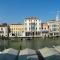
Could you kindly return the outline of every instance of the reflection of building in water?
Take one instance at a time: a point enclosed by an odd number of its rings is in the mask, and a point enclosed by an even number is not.
[[[40,35],[41,31],[40,33],[41,29],[41,20],[37,19],[39,18],[33,17],[27,17],[27,19],[26,17],[24,21],[25,31],[25,35],[28,36],[34,36],[32,35],[36,36]]]

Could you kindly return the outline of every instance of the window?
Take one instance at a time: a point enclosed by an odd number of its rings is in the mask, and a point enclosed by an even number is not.
[[[10,29],[13,30],[13,28]]]
[[[53,34],[54,33],[50,33],[51,37]]]
[[[22,29],[23,31],[23,28]]]
[[[15,30],[13,33],[15,34]]]
[[[57,29],[55,28],[53,28],[52,31],[57,31]]]
[[[21,30],[20,27],[19,30]]]
[[[26,21],[26,20],[25,19],[25,21]]]
[[[48,27],[49,29],[49,26]]]
[[[30,31],[30,26],[29,29]]]
[[[3,30],[3,28],[0,29]]]
[[[19,28],[18,29],[19,31]]]
[[[15,28],[14,29],[15,31]]]
[[[17,31],[17,28],[16,29]]]
[[[37,31],[36,34],[37,36]]]
[[[37,26],[36,29],[37,31]]]
[[[12,36],[15,36],[15,34],[12,34]]]
[[[40,23],[39,24],[40,26]]]
[[[45,27],[44,29],[46,29]]]
[[[33,24],[31,27],[31,30],[35,30],[35,26]]]
[[[43,27],[42,28],[43,30]]]
[[[31,30],[35,30],[35,23],[32,23],[31,26]]]
[[[37,26],[37,23],[36,24]]]
[[[31,23],[28,24],[31,25]]]
[[[20,35],[19,31],[18,33],[18,37]]]
[[[23,30],[22,33],[24,32]]]
[[[16,30],[16,35],[17,37],[17,33],[18,33]]]
[[[27,30],[27,28],[24,29]]]
[[[24,24],[27,25],[27,23]]]
[[[57,25],[52,25],[52,27],[57,27]]]

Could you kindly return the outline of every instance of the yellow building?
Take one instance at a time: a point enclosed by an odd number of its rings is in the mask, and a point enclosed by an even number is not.
[[[20,24],[13,24],[9,25],[10,27],[10,32],[11,30],[10,37],[14,36],[18,37],[23,36],[24,30],[24,25]]]

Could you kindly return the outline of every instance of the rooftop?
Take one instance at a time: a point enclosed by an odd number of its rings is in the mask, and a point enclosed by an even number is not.
[[[25,55],[36,54],[35,50],[34,50],[27,48],[23,50],[21,50],[19,55]]]
[[[10,49],[6,49],[2,52],[3,54],[6,53],[16,55],[18,54],[18,50],[12,49],[14,48],[8,48]]]
[[[36,17],[27,17],[24,19],[39,19]]]
[[[18,24],[9,24],[12,25],[22,25],[24,24],[20,24],[16,23]]]
[[[0,25],[0,27],[8,27],[5,25]]]

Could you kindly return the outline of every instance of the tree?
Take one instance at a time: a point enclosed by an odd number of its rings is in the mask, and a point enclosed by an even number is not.
[[[2,25],[7,26],[7,23],[2,23]]]

